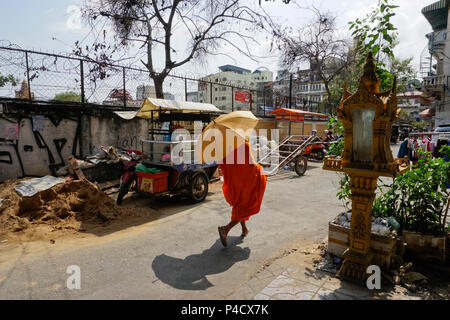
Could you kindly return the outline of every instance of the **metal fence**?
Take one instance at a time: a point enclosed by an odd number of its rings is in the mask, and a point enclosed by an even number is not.
[[[16,86],[8,82],[0,88],[0,97],[32,101],[52,101],[99,105],[105,105],[121,107],[140,107],[146,97],[155,96],[153,83],[148,70],[102,63],[79,58],[41,52],[5,47],[0,47],[0,75],[5,76],[12,75],[17,81]],[[239,86],[232,84],[173,75],[169,75],[164,82],[163,90],[165,99],[211,103],[224,111],[249,110],[262,117],[270,116],[268,110],[274,107],[275,97],[270,82],[268,86],[252,87]],[[285,96],[277,94],[277,101],[292,102],[291,89],[290,94]]]

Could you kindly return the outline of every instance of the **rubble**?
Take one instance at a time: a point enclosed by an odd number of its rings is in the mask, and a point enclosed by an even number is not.
[[[22,196],[14,189],[19,184],[33,179],[29,179],[25,181],[6,181],[0,188],[0,197],[4,199],[4,205],[0,207],[0,235],[6,238],[13,233],[22,232],[34,237],[34,229],[45,226],[52,230],[78,230],[83,222],[101,223],[129,216],[144,215],[144,210],[131,209],[117,206],[114,201],[94,184],[86,180],[76,180],[57,184],[47,189],[38,191],[31,196]]]

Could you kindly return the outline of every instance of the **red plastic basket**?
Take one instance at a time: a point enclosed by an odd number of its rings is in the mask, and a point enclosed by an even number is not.
[[[138,191],[154,194],[152,193],[160,193],[168,190],[168,178],[169,172],[164,171],[162,172],[154,174],[146,172],[136,172],[138,180]]]

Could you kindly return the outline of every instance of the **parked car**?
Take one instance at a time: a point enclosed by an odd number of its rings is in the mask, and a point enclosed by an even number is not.
[[[450,137],[450,124],[443,124],[445,125],[441,125],[436,128],[435,127],[434,133],[436,133],[432,135],[432,140],[436,145],[439,138],[440,139],[449,139]]]
[[[444,132],[450,132],[450,124],[443,124],[445,125],[441,125],[437,127],[434,131],[435,133]]]

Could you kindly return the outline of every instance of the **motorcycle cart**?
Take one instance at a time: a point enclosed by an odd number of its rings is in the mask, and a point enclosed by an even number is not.
[[[171,159],[166,160],[162,157],[168,154],[172,154],[173,149],[180,143],[189,144],[194,146],[195,140],[185,141],[169,141],[147,140],[140,140],[143,144],[143,150],[154,150],[143,152],[150,157],[141,162],[147,167],[162,170],[158,173],[136,172],[137,178],[137,191],[154,196],[167,195],[183,195],[188,197],[195,203],[202,202],[207,196],[209,183],[213,175],[217,168],[217,164],[200,164],[188,163],[174,164]],[[162,151],[157,151],[161,146],[168,147],[169,153]],[[194,152],[194,148],[182,151],[186,152]]]
[[[149,139],[141,139],[142,154],[145,155],[140,161],[149,171],[136,171],[134,179],[134,190],[139,193],[156,197],[164,195],[181,195],[186,196],[195,203],[202,202],[207,197],[209,183],[217,168],[217,164],[196,164],[192,160],[186,163],[174,161],[171,157],[175,148],[180,147],[179,143],[183,143],[182,152],[191,154],[191,159],[193,159],[196,140],[172,141],[172,134],[175,129],[183,129],[193,135],[195,122],[201,123],[202,127],[206,125],[214,118],[222,112],[211,104],[196,103],[147,98],[137,115],[150,120]]]

